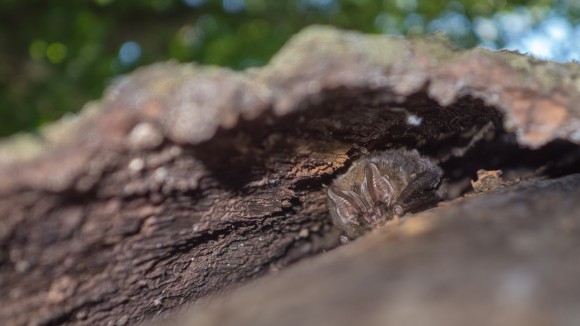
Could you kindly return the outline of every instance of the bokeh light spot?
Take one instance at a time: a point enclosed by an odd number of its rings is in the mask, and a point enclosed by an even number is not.
[[[51,43],[48,47],[46,51],[46,55],[48,59],[51,63],[56,64],[62,62],[65,58],[67,53],[67,49],[65,45],[61,43],[57,42],[53,43]]]
[[[542,23],[541,28],[545,31],[548,36],[556,41],[560,41],[564,42],[566,40],[571,36],[572,32],[572,27],[570,23],[562,17],[554,17],[548,19]]]
[[[543,35],[535,34],[523,38],[522,43],[524,49],[532,55],[539,58],[546,59],[554,57],[554,54],[550,45],[551,45],[552,41],[547,37]]]
[[[405,19],[403,23],[404,27],[407,29],[407,33],[410,35],[416,35],[420,34],[424,32],[424,19],[422,15],[418,14],[409,14]]]
[[[119,59],[123,65],[128,66],[132,65],[137,62],[137,61],[141,56],[142,51],[140,46],[137,42],[129,41],[124,43],[121,47],[119,51]]]
[[[484,42],[495,42],[499,36],[499,32],[495,22],[493,20],[481,17],[477,17],[474,21],[474,30],[477,36]]]
[[[238,13],[240,12],[244,9],[245,5],[244,0],[223,0],[222,3],[224,10],[228,13]]]
[[[453,37],[460,37],[469,34],[471,27],[471,21],[463,14],[457,12],[451,11],[446,11],[438,18],[430,22],[428,26],[430,32],[442,31],[449,35]]]
[[[187,6],[192,8],[196,8],[200,7],[206,3],[208,1],[206,0],[183,0],[183,3]]]
[[[29,54],[32,59],[36,61],[43,60],[46,56],[47,44],[45,41],[41,40],[35,40],[30,44],[29,49]]]

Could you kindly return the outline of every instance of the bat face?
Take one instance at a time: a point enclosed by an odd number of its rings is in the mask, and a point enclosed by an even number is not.
[[[408,212],[415,212],[426,208],[441,200],[443,193],[441,186],[443,170],[427,158],[421,157],[416,150],[397,149],[377,152],[361,158],[354,162],[346,173],[336,178],[327,191],[327,203],[332,218],[335,225],[345,231],[346,235],[352,239],[357,237],[397,215],[401,216]]]

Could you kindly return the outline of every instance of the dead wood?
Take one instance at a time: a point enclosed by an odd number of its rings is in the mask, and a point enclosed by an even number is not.
[[[297,35],[263,68],[239,72],[170,62],[143,68],[116,82],[99,103],[89,104],[80,116],[68,118],[45,129],[39,138],[16,136],[0,145],[0,324],[77,325],[132,324],[224,290],[337,245],[338,231],[329,224],[324,187],[355,158],[374,150],[403,147],[414,148],[439,161],[449,178],[451,198],[463,193],[477,169],[502,169],[507,179],[510,171],[530,170],[534,176],[570,173],[578,163],[580,79],[579,65],[544,62],[514,53],[453,49],[444,39],[428,38],[409,40],[384,36],[371,36],[314,26]]]
[[[274,276],[247,286],[232,294],[215,300],[206,306],[200,304],[177,325],[257,325],[318,325],[322,326],[377,325],[579,325],[580,289],[577,280],[580,270],[578,258],[580,243],[580,207],[573,198],[580,197],[580,174],[552,180],[538,180],[460,201],[406,218],[399,223],[390,223],[350,245],[344,246],[321,257],[304,261]]]

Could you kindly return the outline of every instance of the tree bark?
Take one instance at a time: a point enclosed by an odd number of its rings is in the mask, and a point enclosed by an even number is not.
[[[411,325],[579,325],[580,289],[577,280],[580,270],[578,251],[580,247],[580,207],[575,199],[580,197],[580,173],[553,180],[535,180],[462,200],[388,224],[365,237],[316,259],[302,262],[275,276],[246,286],[230,295],[219,298],[207,305],[198,304],[192,311],[173,325],[282,325]]]
[[[451,49],[445,40],[430,38],[410,40],[345,32],[325,27],[312,27],[297,35],[263,68],[239,72],[170,62],[143,68],[112,85],[100,102],[87,105],[82,114],[47,127],[38,139],[28,135],[14,137],[0,145],[0,323],[19,325],[120,325],[136,323],[232,288],[241,283],[278,270],[298,260],[338,246],[339,231],[329,222],[324,187],[354,160],[370,151],[401,147],[414,148],[438,161],[447,173],[451,197],[461,195],[478,168],[498,168],[507,173],[525,168],[541,169],[534,176],[572,170],[578,161],[580,81],[579,65],[544,62],[514,53]],[[529,164],[518,160],[529,156]]]

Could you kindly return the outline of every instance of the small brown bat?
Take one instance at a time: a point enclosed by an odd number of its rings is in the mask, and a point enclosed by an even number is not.
[[[441,187],[443,170],[430,160],[420,156],[416,150],[396,149],[376,152],[361,158],[354,162],[347,172],[337,177],[329,187],[327,192],[328,196],[327,203],[332,218],[335,225],[345,231],[348,238],[353,239],[390,219],[395,215],[402,216],[406,213],[419,211],[433,205],[442,199],[445,190]]]

